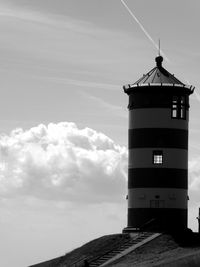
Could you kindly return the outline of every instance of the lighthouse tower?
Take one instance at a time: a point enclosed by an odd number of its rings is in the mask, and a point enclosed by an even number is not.
[[[124,232],[137,230],[148,229],[166,230],[169,229],[187,229],[188,177],[188,131],[189,109],[189,95],[193,93],[195,87],[189,86],[184,84],[162,67],[163,57],[159,56],[155,58],[156,66],[145,75],[133,84],[124,86],[124,91],[129,97],[129,130],[128,145],[129,153],[128,176],[128,224]]]

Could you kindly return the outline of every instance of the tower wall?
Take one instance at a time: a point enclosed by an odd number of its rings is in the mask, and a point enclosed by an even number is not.
[[[188,175],[188,131],[189,109],[189,92],[184,88],[177,88],[147,86],[147,87],[131,89],[129,93],[129,130],[128,145],[129,153],[128,176],[128,228],[138,229],[154,219],[157,223],[157,227],[162,229],[175,228],[187,228]],[[174,98],[178,100],[175,101],[177,114],[174,113]]]

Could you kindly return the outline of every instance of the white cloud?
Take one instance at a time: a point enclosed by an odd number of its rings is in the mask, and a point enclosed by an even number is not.
[[[195,158],[189,161],[189,190],[191,193],[192,197],[194,201],[200,201],[200,197],[199,193],[200,187],[200,157],[195,157]]]
[[[59,27],[64,28],[70,30],[74,32],[85,33],[92,33],[87,28],[92,26],[90,24],[84,21],[79,20],[75,20],[70,17],[66,16],[57,16],[53,14],[49,13],[40,12],[30,8],[19,7],[16,5],[6,5],[1,3],[0,8],[0,17],[5,17],[20,20],[27,22],[36,23],[46,25]]]
[[[88,98],[89,98],[93,101],[94,101],[106,109],[113,110],[111,111],[117,112],[121,114],[122,114],[125,109],[120,106],[114,105],[110,103],[109,103],[102,99],[98,97],[94,96],[90,96],[92,95],[88,96]],[[124,117],[128,118],[127,117],[127,111],[126,114]]]
[[[13,130],[9,135],[0,135],[0,155],[1,159],[0,170],[0,193],[2,197],[8,197],[22,195],[32,196],[41,199],[63,200],[68,201],[92,203],[111,202],[119,201],[124,197],[126,185],[127,153],[127,149],[116,144],[109,138],[103,134],[88,128],[80,129],[74,123],[65,122],[56,124],[52,123],[46,126],[42,124],[27,131],[20,129]]]
[[[57,83],[68,84],[78,86],[89,88],[93,88],[99,89],[110,90],[114,91],[119,90],[120,86],[115,84],[103,83],[99,82],[95,82],[80,80],[76,80],[68,78],[54,77],[50,76],[52,77],[42,77],[47,80],[47,79],[52,82],[52,81]]]

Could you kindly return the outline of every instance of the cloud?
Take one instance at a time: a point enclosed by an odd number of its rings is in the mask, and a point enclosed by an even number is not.
[[[52,81],[58,83],[64,84],[68,84],[83,87],[90,88],[95,89],[93,88],[99,89],[110,90],[114,91],[118,90],[120,86],[115,84],[104,83],[98,82],[94,82],[82,80],[77,80],[64,77],[54,77],[50,76],[52,77],[43,77],[43,78],[52,82]]]
[[[51,123],[47,126],[42,124],[28,130],[18,129],[14,130],[8,135],[0,135],[0,193],[1,197],[32,196],[41,199],[86,203],[96,203],[121,201],[124,196],[126,187],[127,149],[116,144],[110,138],[103,134],[89,128],[79,129],[75,123],[64,122],[56,124]]]
[[[91,33],[88,28],[92,26],[88,23],[84,21],[79,20],[75,20],[68,16],[61,15],[59,16],[49,13],[40,12],[35,9],[20,7],[16,5],[6,5],[1,3],[0,10],[0,17],[5,17],[24,21],[25,22],[37,23],[40,24],[59,27],[64,28],[70,30],[74,32],[85,33]]]
[[[128,116],[126,111],[125,113],[125,109],[120,106],[112,104],[106,101],[99,97],[88,95],[85,93],[83,94],[88,97],[88,99],[92,100],[92,102],[101,107],[105,110],[109,110],[108,111],[113,113],[119,117],[126,118],[127,120]]]
[[[200,157],[195,157],[195,158],[189,161],[189,192],[192,197],[192,199],[191,200],[196,202],[197,200],[198,202],[200,201],[200,197],[199,193],[200,189],[200,178],[199,180],[200,174]]]

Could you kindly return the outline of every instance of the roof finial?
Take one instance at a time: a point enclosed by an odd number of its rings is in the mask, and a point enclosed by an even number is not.
[[[161,55],[160,43],[160,39],[157,41],[159,41],[158,44],[158,55],[155,59],[156,63],[158,68],[162,68],[163,57]]]

